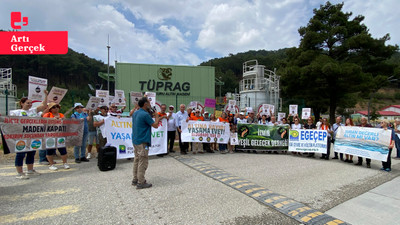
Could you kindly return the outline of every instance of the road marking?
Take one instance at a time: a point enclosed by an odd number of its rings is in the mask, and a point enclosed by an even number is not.
[[[68,193],[79,192],[80,190],[81,189],[71,188],[69,189],[59,190],[53,191],[41,192],[21,194],[11,195],[4,196],[0,196],[0,201],[16,201],[29,198],[44,197],[48,197],[54,195],[59,195]]]
[[[230,187],[256,200],[261,203],[274,209],[285,215],[294,219],[303,224],[325,224],[329,225],[348,224],[327,214],[323,213],[319,211],[287,197],[274,192],[249,181],[233,175],[223,170],[194,158],[189,157],[175,156],[173,158],[205,175],[225,184]]]
[[[59,208],[45,209],[36,211],[28,213],[26,213],[22,216],[16,215],[17,214],[11,215],[0,216],[0,223],[12,223],[24,221],[29,221],[37,219],[43,219],[45,218],[58,216],[68,214],[79,212],[80,208],[78,205],[67,205],[69,206],[57,207]]]
[[[55,173],[60,172],[64,172],[77,171],[78,169],[79,168],[75,168],[65,169],[61,168],[55,171],[49,170],[41,170],[36,172],[40,172],[38,173],[42,174]],[[5,173],[0,173],[0,176],[15,176],[18,174],[15,172],[3,172]]]

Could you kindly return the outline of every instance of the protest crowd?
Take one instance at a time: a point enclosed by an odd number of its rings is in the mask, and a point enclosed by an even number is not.
[[[207,111],[197,103],[188,105],[180,104],[178,110],[172,105],[161,104],[158,113],[152,105],[151,98],[145,94],[135,102],[135,106],[130,110],[128,118],[132,118],[133,137],[131,141],[135,147],[135,158],[141,161],[134,160],[134,178],[132,182],[138,189],[152,187],[144,179],[144,174],[148,164],[148,149],[151,145],[150,136],[150,128],[157,128],[163,119],[167,123],[167,142],[164,153],[156,155],[161,157],[175,152],[174,148],[175,140],[179,140],[180,155],[193,154],[218,153],[222,154],[240,152],[278,154],[292,154],[298,157],[316,158],[316,154],[321,154],[317,157],[324,160],[333,159],[362,166],[365,159],[367,169],[371,167],[371,158],[336,151],[335,143],[338,139],[338,133],[341,128],[357,127],[373,129],[366,117],[362,117],[359,124],[355,124],[351,118],[336,117],[336,121],[331,122],[326,118],[322,118],[315,122],[309,110],[306,118],[303,114],[300,118],[296,111],[289,110],[289,116],[283,115],[276,116],[273,109],[257,111],[251,108],[241,110],[237,107],[231,112],[229,106],[223,111],[218,111],[214,109],[212,113]],[[73,112],[67,119],[80,120],[83,124],[81,130],[82,140],[73,147],[74,163],[80,163],[95,159],[99,150],[111,144],[107,140],[107,135],[109,131],[106,127],[107,118],[122,119],[126,105],[112,103],[105,105],[88,108],[89,104],[86,108],[80,103],[75,103],[72,108]],[[21,117],[37,117],[48,118],[52,120],[65,120],[68,112],[60,113],[60,104],[55,102],[48,103],[48,92],[44,90],[45,98],[37,107],[32,107],[32,100],[25,97],[19,101],[20,109],[10,111],[10,116]],[[286,144],[297,136],[288,136],[294,131],[302,134],[302,130],[313,131],[323,131],[326,136],[324,152],[302,151],[294,151]],[[279,148],[248,148],[242,146],[244,142],[240,143],[240,139],[252,134],[250,130],[252,126],[258,126],[258,136],[269,136],[272,131],[264,129],[277,128],[278,137],[283,145]],[[386,160],[382,162],[382,170],[391,172],[391,156],[393,148],[397,149],[396,158],[400,158],[400,119],[396,119],[394,124],[390,124],[388,120],[382,120],[377,129],[390,131],[390,141],[387,146],[388,151]],[[49,165],[49,170],[57,170],[61,167],[68,170],[67,147],[58,147],[39,150],[39,164]],[[34,158],[36,151],[16,152],[15,163],[18,179],[27,179],[31,176],[40,175],[34,168]],[[215,138],[190,136],[191,140],[201,140],[199,141],[188,141],[187,130],[191,132],[196,131],[213,130],[217,125],[221,127],[223,134],[225,128],[228,132],[228,138]],[[62,166],[53,160],[57,149],[62,159]],[[251,141],[251,143],[276,143],[272,141]],[[23,172],[23,159],[27,165],[27,172]],[[334,157],[330,159],[331,151],[334,151]],[[143,158],[145,151],[145,159],[137,157],[137,153]],[[134,157],[127,157],[128,161]],[[96,150],[92,150],[94,145]]]

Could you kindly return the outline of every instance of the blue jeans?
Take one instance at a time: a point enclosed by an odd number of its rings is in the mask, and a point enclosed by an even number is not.
[[[29,152],[24,152],[16,153],[15,162],[15,166],[23,166],[23,161],[26,155],[26,162],[24,162],[28,165],[29,164],[33,164],[34,162],[34,158],[36,151],[31,151]]]
[[[86,145],[88,137],[88,132],[84,132],[83,135],[82,141],[82,145],[80,146],[75,146],[74,149],[74,155],[75,159],[77,159],[84,158],[86,153]],[[81,151],[79,156],[79,150]]]
[[[39,163],[42,162],[47,162],[48,161],[46,157],[46,150],[39,150]]]
[[[397,154],[397,156],[395,157],[400,158],[400,139],[397,135],[396,133],[395,138],[395,143]]]

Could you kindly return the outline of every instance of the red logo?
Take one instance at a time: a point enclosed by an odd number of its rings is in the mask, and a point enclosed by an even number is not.
[[[12,55],[35,54],[66,54],[68,51],[68,31],[12,31],[8,32],[4,31],[5,32],[0,32],[0,55]],[[20,29],[24,26],[28,26],[28,17],[22,17],[21,12],[11,12],[11,27],[16,30]]]
[[[28,24],[28,17],[23,17],[21,21],[22,14],[20,13],[22,12],[11,12],[11,26],[12,28],[18,30],[16,29],[21,29],[21,27],[20,25],[16,25],[17,22],[18,24],[22,22],[22,26],[27,26]]]

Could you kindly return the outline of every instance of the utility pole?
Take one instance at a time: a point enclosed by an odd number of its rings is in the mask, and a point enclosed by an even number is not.
[[[110,48],[111,48],[109,44],[109,34],[108,36],[108,43],[107,47],[108,53],[108,59],[107,74],[107,87],[109,92],[110,90],[110,86],[109,73],[110,55],[109,57],[110,53]]]

